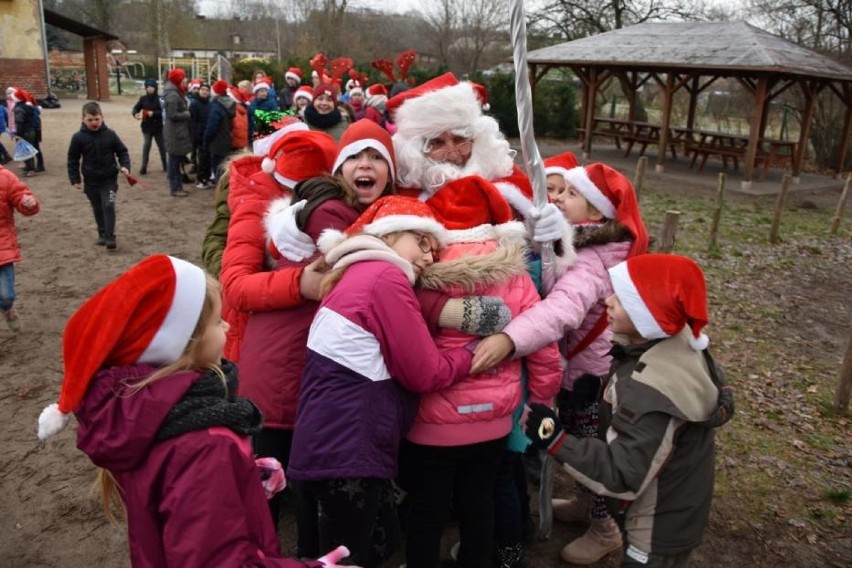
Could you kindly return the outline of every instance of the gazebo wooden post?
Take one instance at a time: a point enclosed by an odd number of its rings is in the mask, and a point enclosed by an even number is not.
[[[661,119],[661,125],[659,137],[659,146],[655,170],[660,174],[664,171],[666,156],[669,140],[669,130],[672,102],[674,90],[675,72],[669,71],[666,75],[664,87],[664,98]]]
[[[536,63],[529,63],[529,78],[531,93],[531,99],[534,103],[535,99],[535,94],[536,86],[538,81],[536,71]]]
[[[697,97],[699,93],[699,87],[700,75],[696,74],[686,86],[689,94],[689,102],[687,119],[686,128],[691,131],[694,129],[694,125],[697,103]]]
[[[763,74],[758,77],[756,88],[754,92],[755,104],[750,125],[748,142],[745,159],[745,171],[741,187],[744,191],[750,189],[751,187],[761,130],[761,122],[764,116],[764,110],[766,106],[768,97],[768,86],[769,80],[767,75]]]
[[[835,168],[835,178],[839,179],[844,169],[845,161],[849,144],[850,133],[852,133],[852,84],[846,82],[843,86],[843,97],[841,97],[846,106],[846,111],[844,127],[842,134],[836,167]]]
[[[804,158],[807,145],[810,127],[812,122],[814,105],[821,86],[816,86],[808,81],[804,80],[799,83],[806,102],[802,111],[801,124],[799,138],[796,147],[795,153],[792,159],[792,182],[798,184],[801,165]]]
[[[92,39],[83,39],[84,55],[84,65],[86,73],[85,77],[87,98],[91,100],[98,100],[98,88],[97,84],[98,78],[96,71],[97,67],[97,56],[96,51],[97,47],[95,43]]]
[[[592,147],[592,138],[594,123],[595,105],[598,87],[598,69],[595,67],[590,67],[588,74],[588,81],[587,85],[588,93],[585,111],[585,128],[583,148],[583,160],[589,159]]]
[[[107,101],[110,99],[109,86],[109,65],[107,55],[107,47],[105,38],[96,38],[94,41],[96,60],[96,71],[98,79],[98,95],[97,100],[102,101]]]
[[[625,72],[626,82],[630,90],[630,95],[628,101],[628,121],[632,123],[635,119],[635,107],[638,79],[638,71],[631,71],[629,70]]]

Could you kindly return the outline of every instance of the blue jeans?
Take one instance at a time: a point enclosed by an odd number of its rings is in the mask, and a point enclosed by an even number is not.
[[[16,298],[15,289],[15,276],[14,263],[10,263],[0,266],[0,310],[5,311],[11,309]]]
[[[184,156],[181,155],[167,154],[167,174],[170,190],[172,193],[183,190],[182,177],[180,166]]]

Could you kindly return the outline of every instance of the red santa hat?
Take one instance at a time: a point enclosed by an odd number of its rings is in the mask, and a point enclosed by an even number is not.
[[[254,84],[252,88],[252,93],[255,94],[261,89],[265,89],[269,91],[271,87],[269,83],[265,79],[261,79]]]
[[[370,106],[378,106],[387,102],[388,98],[388,92],[385,86],[379,83],[367,87],[365,91],[366,104]]]
[[[244,103],[245,101],[244,93],[236,86],[232,85],[229,85],[226,91],[227,95],[233,100],[238,103]]]
[[[337,149],[333,138],[324,132],[297,130],[289,132],[273,143],[261,165],[262,170],[271,175],[281,184],[291,189],[299,182],[309,178],[331,173]]]
[[[368,148],[379,152],[388,164],[392,181],[395,180],[395,156],[393,142],[388,132],[370,119],[361,119],[350,125],[344,132],[339,143],[339,149],[331,171],[335,174],[345,161],[349,158]]]
[[[228,82],[220,79],[216,81],[212,84],[211,89],[214,94],[218,96],[225,96],[227,93],[229,86],[230,86]]]
[[[267,156],[272,145],[282,137],[291,132],[302,131],[308,131],[309,127],[296,116],[286,116],[272,126],[278,125],[277,130],[271,134],[255,140],[252,144],[252,150],[255,155],[260,156]]]
[[[413,198],[393,195],[380,198],[370,205],[344,233],[330,228],[323,231],[317,242],[318,248],[324,253],[328,252],[347,238],[360,234],[364,234],[381,237],[390,233],[401,231],[416,231],[432,234],[442,247],[447,241],[447,234],[445,228],[435,217],[430,207],[420,200]]]
[[[294,94],[294,101],[301,97],[308,99],[309,103],[313,101],[313,89],[307,85],[303,85],[298,88]]]
[[[486,111],[490,110],[490,107],[487,88],[483,85],[475,82],[471,82],[474,90],[481,104],[482,111]]]
[[[301,68],[295,67],[290,67],[285,73],[285,79],[291,79],[301,83],[302,79],[303,72]]]
[[[9,87],[11,88],[6,90],[12,101],[16,102],[27,101],[27,92],[20,88]]]
[[[180,87],[181,82],[186,78],[186,73],[183,69],[179,68],[173,68],[168,72],[167,77],[168,81],[176,86]]]
[[[573,186],[607,219],[615,219],[629,230],[635,239],[628,254],[632,256],[645,253],[648,245],[648,234],[641,216],[634,189],[629,179],[618,171],[602,163],[593,163],[582,167],[575,167],[562,174],[565,180]],[[546,168],[547,173],[551,172]]]
[[[38,437],[43,440],[61,431],[68,424],[68,414],[79,408],[92,378],[103,368],[145,363],[160,367],[177,361],[185,351],[199,320],[206,292],[206,278],[203,269],[185,261],[161,254],[148,257],[117,278],[84,303],[69,319],[63,335],[64,376],[58,403],[51,404],[41,412],[38,422]]]
[[[479,176],[469,176],[447,183],[426,201],[435,216],[447,229],[449,242],[480,242],[497,238],[504,234],[513,233],[523,240],[525,229],[522,223],[513,223],[513,212],[511,206],[495,185]],[[499,230],[494,226],[502,226]]]
[[[188,85],[188,90],[191,91],[200,89],[202,83],[201,79],[197,78],[195,78],[190,81]]]
[[[560,175],[567,180],[566,176],[568,171],[579,166],[579,163],[574,154],[569,151],[568,151],[546,159],[544,161],[545,172],[547,176],[552,175]]]
[[[326,95],[330,96],[335,104],[337,103],[337,88],[333,84],[329,83],[320,83],[317,87],[313,89],[312,96],[312,100],[316,99],[322,95]]]
[[[700,268],[693,260],[681,256],[665,254],[646,254],[631,258],[609,269],[615,294],[641,336],[648,340],[672,337],[688,326],[690,332],[689,345],[698,352],[708,347],[709,339],[702,331],[708,322],[705,278]]]

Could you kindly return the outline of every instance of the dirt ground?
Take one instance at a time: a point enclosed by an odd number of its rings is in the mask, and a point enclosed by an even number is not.
[[[95,468],[75,447],[75,425],[43,445],[35,437],[37,415],[44,406],[56,400],[62,375],[61,334],[66,319],[80,303],[113,277],[147,255],[161,251],[199,263],[202,236],[213,214],[213,192],[190,189],[191,195],[183,199],[171,198],[154,150],[148,175],[140,178],[148,188],[131,188],[122,182],[118,196],[117,251],[111,254],[93,244],[97,234],[87,199],[68,185],[64,159],[69,139],[79,127],[79,110],[83,100],[63,100],[61,109],[43,111],[46,172],[26,180],[41,201],[41,212],[33,218],[16,217],[24,259],[17,267],[18,307],[24,330],[16,336],[0,328],[0,522],[0,567],[119,568],[129,566],[124,526],[110,526],[88,498]],[[693,567],[725,566],[752,567],[850,565],[849,535],[835,535],[814,546],[791,539],[785,522],[759,527],[733,514],[735,496],[715,500],[706,542],[694,554]],[[142,140],[138,124],[129,114],[134,99],[117,99],[103,105],[107,124],[118,132],[130,150],[134,175],[138,169]],[[571,538],[580,534],[582,527],[557,525],[550,541],[531,544],[527,564],[532,567],[561,566],[557,551]],[[285,550],[292,545],[292,523],[286,523],[282,534]],[[567,481],[560,476],[557,492],[566,491]],[[832,284],[848,291],[849,281]],[[615,558],[598,566],[616,566]],[[808,313],[808,304],[798,306],[802,313]]]

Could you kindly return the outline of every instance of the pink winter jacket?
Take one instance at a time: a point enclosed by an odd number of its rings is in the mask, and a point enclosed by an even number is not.
[[[27,208],[21,203],[25,196],[35,197],[26,185],[12,172],[0,166],[0,266],[11,263],[19,262],[21,258],[21,253],[18,241],[14,218],[15,211],[27,216],[35,215],[39,210],[39,205],[37,201],[32,208]]]
[[[511,359],[482,374],[468,376],[449,388],[421,396],[420,405],[414,424],[407,437],[412,442],[426,445],[449,446],[466,445],[496,439],[508,434],[512,427],[512,414],[522,400],[521,361]],[[458,242],[441,251],[441,261],[426,269],[419,284],[426,289],[440,289],[449,296],[458,298],[468,294],[502,297],[514,316],[531,308],[541,300],[534,285],[526,270],[523,242],[523,224],[509,223],[498,228],[487,225],[472,230],[477,232],[490,231],[489,237],[478,242]],[[557,345],[551,342],[525,358],[531,402],[549,403],[558,391],[561,369]],[[457,331],[445,329],[434,339],[441,351],[468,344],[473,336]],[[498,245],[496,228],[504,236]],[[457,231],[450,231],[451,239]]]
[[[565,338],[559,345],[564,357],[589,334],[605,310],[604,301],[613,291],[608,273],[609,268],[626,259],[631,242],[611,242],[576,249],[577,259],[558,280],[546,298],[529,310],[511,321],[503,330],[515,344],[515,357],[524,357],[553,341]],[[585,349],[568,361],[562,380],[562,389],[571,390],[576,379],[586,372],[599,376],[608,373],[612,332],[607,329]]]

